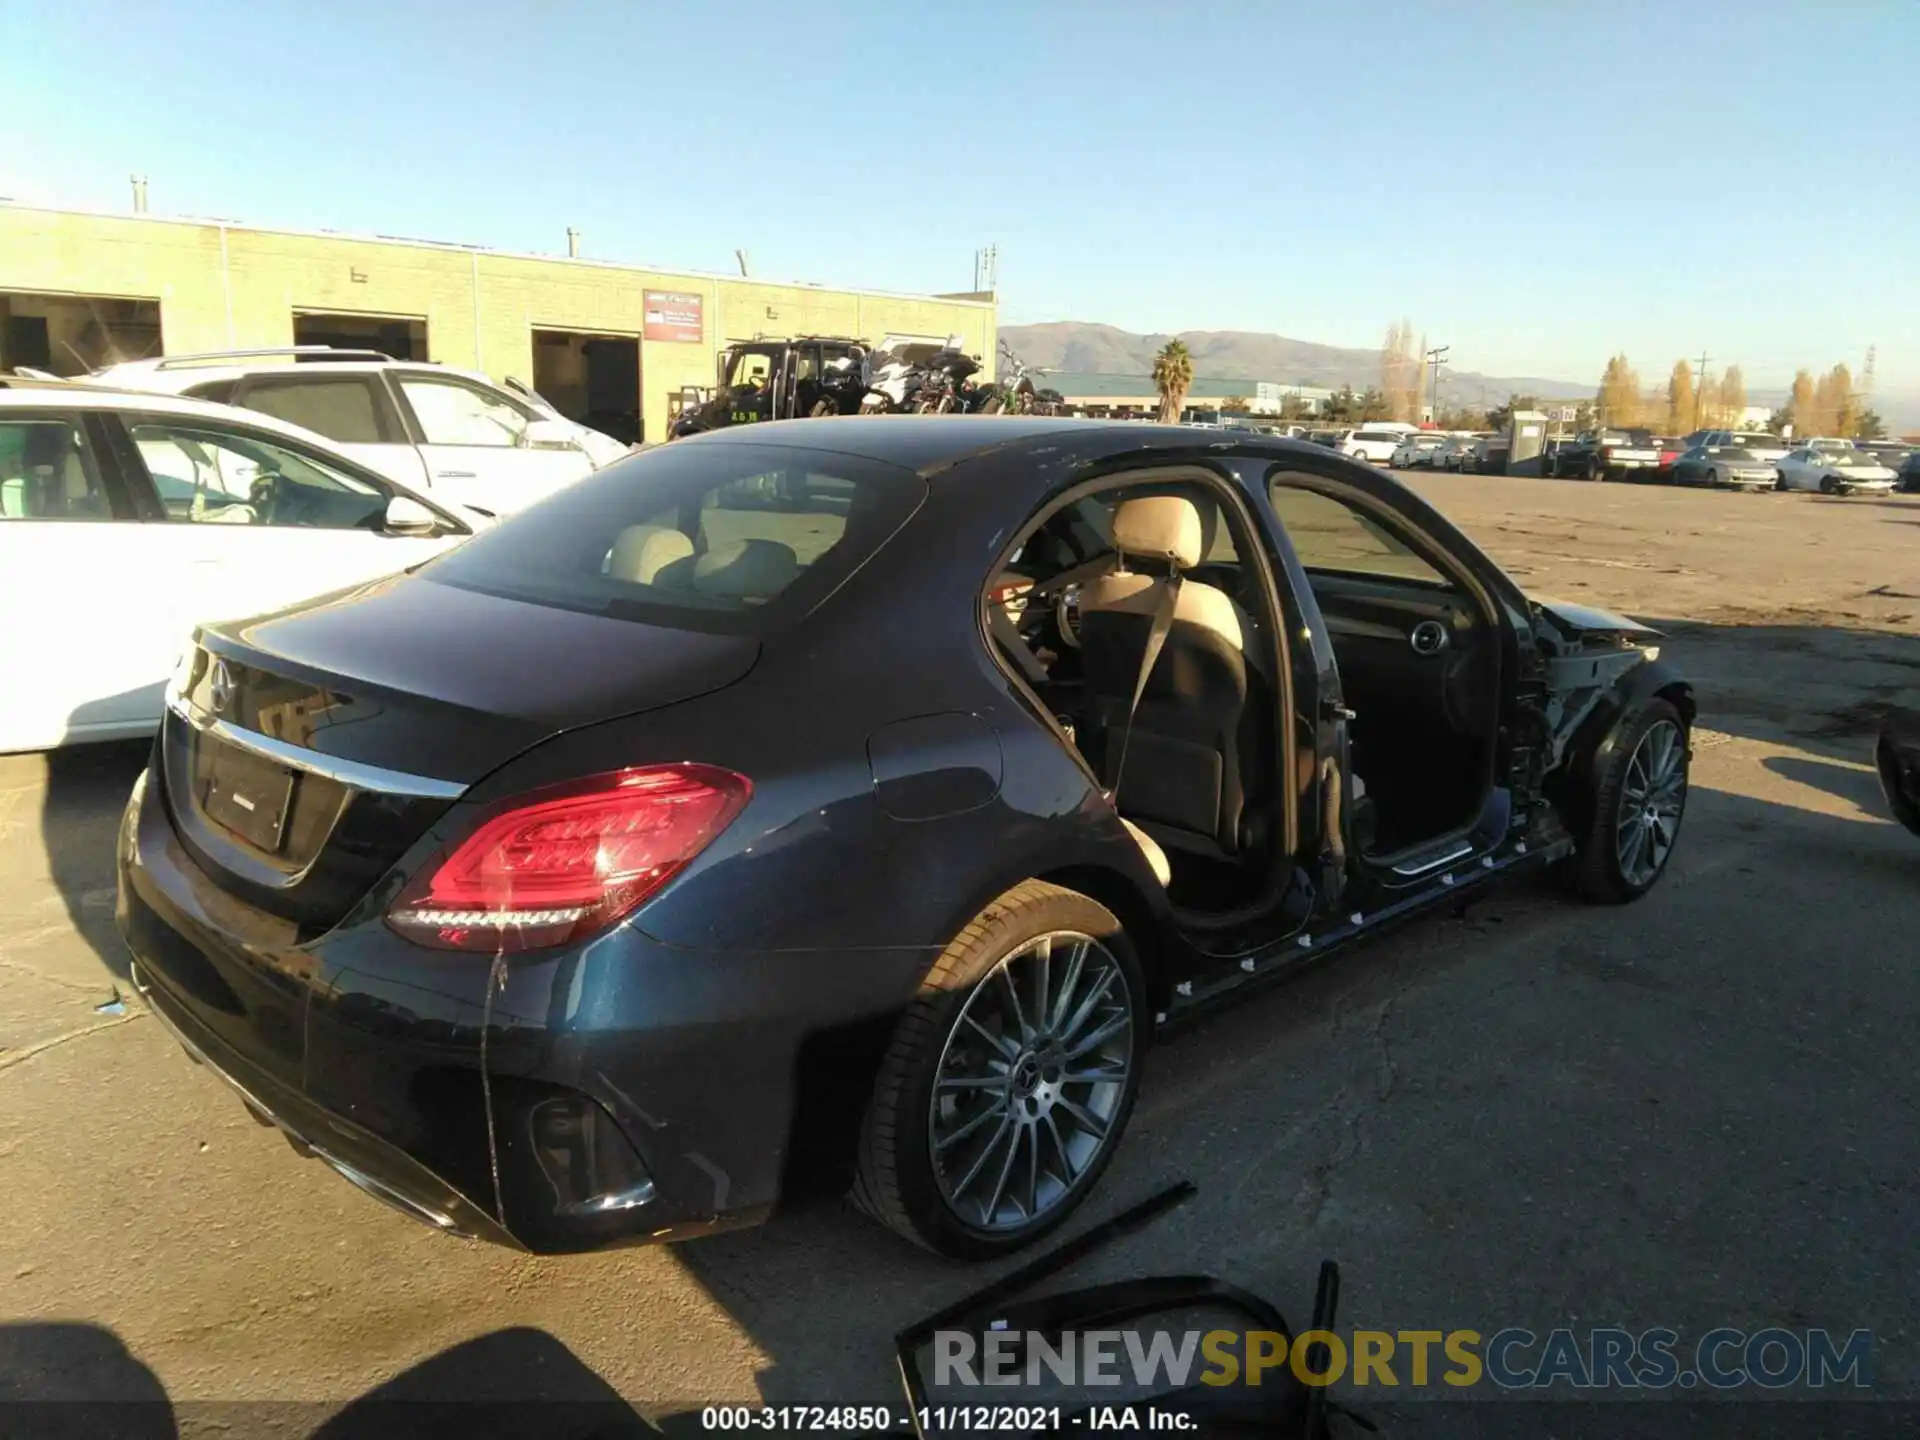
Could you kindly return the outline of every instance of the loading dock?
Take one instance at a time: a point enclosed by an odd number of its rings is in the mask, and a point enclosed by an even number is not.
[[[153,299],[25,292],[0,292],[0,373],[24,366],[63,376],[76,376],[118,361],[144,358],[162,353],[160,304]]]
[[[639,340],[637,336],[535,328],[532,333],[533,387],[564,415],[626,443],[636,443],[644,438]]]
[[[373,315],[296,309],[293,315],[294,343],[298,345],[326,345],[350,349],[375,350],[399,360],[425,361],[429,359],[427,321],[418,317]]]

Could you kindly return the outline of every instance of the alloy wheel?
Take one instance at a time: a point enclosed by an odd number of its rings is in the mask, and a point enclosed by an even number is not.
[[[974,1229],[990,1232],[1022,1229],[1066,1203],[1113,1139],[1135,1058],[1134,1005],[1125,972],[1104,945],[1086,934],[1059,930],[1031,939],[993,968],[974,988],[951,1028],[937,1068],[929,1109],[929,1143],[940,1193],[955,1217]]]
[[[1637,889],[1650,885],[1667,863],[1678,834],[1687,791],[1686,744],[1678,726],[1668,720],[1659,720],[1642,735],[1628,763],[1620,794],[1615,850],[1622,877]]]

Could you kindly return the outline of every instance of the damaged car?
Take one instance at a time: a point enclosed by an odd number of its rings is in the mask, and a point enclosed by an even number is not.
[[[944,1255],[990,1259],[1047,1234],[1085,1200],[1121,1142],[1155,1034],[1207,1008],[1509,875],[1556,866],[1592,901],[1633,901],[1670,865],[1685,810],[1694,697],[1646,627],[1603,610],[1533,599],[1433,507],[1384,474],[1319,447],[1260,435],[1025,417],[922,417],[885,424],[833,418],[724,429],[628,458],[411,572],[197,633],[170,686],[165,727],[119,832],[118,922],[147,1005],[266,1122],[355,1185],[438,1229],[549,1253],[690,1236],[761,1220],[805,1184],[843,1186],[879,1222]]]

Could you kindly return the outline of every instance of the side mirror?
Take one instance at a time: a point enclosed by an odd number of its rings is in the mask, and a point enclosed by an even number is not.
[[[389,501],[385,511],[382,529],[386,533],[396,535],[431,535],[440,529],[441,519],[436,513],[420,501],[408,495],[395,495]]]
[[[518,448],[554,450],[581,450],[574,427],[566,421],[542,417],[530,420],[518,438]]]

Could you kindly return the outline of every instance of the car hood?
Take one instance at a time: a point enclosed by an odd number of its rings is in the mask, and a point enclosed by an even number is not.
[[[1663,632],[1617,613],[1578,603],[1547,597],[1532,596],[1532,603],[1548,615],[1561,627],[1582,636],[1661,637]]]

